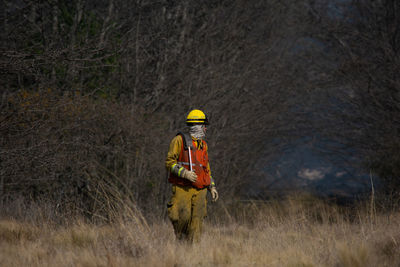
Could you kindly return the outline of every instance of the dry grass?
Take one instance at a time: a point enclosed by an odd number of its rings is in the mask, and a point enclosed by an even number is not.
[[[73,223],[58,225],[48,222],[25,223],[9,219],[1,219],[0,224],[0,266],[400,266],[400,213],[373,215],[357,210],[344,212],[336,207],[317,202],[306,204],[294,201],[282,203],[241,205],[237,209],[227,206],[212,211],[214,215],[206,221],[205,232],[200,243],[191,245],[175,241],[171,225],[166,221],[161,220],[148,225],[141,218],[126,217],[118,222],[104,225],[85,223],[77,219]]]

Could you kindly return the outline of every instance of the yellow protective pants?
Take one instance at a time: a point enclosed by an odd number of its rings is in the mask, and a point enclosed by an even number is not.
[[[206,198],[207,192],[207,188],[199,189],[189,186],[172,185],[172,191],[173,195],[170,201],[167,205],[168,209],[168,216],[171,221],[172,222],[177,239],[182,240],[186,240],[192,242],[199,242],[202,230],[202,222],[207,213],[206,208],[207,202]]]

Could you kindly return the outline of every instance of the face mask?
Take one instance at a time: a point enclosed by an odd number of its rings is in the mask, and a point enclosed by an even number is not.
[[[189,127],[189,132],[191,136],[197,139],[201,139],[205,137],[205,133],[204,126],[202,125],[194,125]]]

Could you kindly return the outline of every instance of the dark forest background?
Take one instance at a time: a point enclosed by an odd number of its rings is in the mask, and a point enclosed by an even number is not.
[[[311,141],[320,140],[326,145],[317,153],[332,155],[343,164],[380,178],[379,192],[390,201],[398,200],[400,190],[400,43],[400,3],[395,0],[336,0],[267,1],[253,0],[172,1],[72,0],[11,1],[1,0],[1,51],[0,66],[1,84],[0,121],[0,199],[3,210],[13,211],[15,204],[45,203],[53,214],[84,214],[106,220],[110,210],[117,212],[127,203],[133,203],[147,214],[157,216],[164,213],[164,205],[169,193],[164,162],[170,139],[183,127],[186,115],[193,108],[204,109],[211,122],[208,132],[211,166],[222,200],[246,198],[245,185],[264,175],[256,163],[261,157],[265,162],[272,161],[295,142],[306,137]]]

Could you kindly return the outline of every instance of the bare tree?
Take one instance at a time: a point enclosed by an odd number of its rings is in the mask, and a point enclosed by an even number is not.
[[[399,77],[400,63],[399,59],[400,39],[400,7],[398,1],[353,1],[337,6],[336,13],[328,10],[314,3],[309,6],[314,20],[318,20],[321,25],[320,31],[315,31],[315,38],[325,43],[328,53],[322,56],[334,64],[329,83],[320,88],[322,93],[316,99],[326,105],[319,109],[319,115],[316,121],[317,127],[324,137],[334,141],[336,153],[346,154],[347,161],[356,164],[377,175],[383,180],[383,188],[385,192],[398,197],[400,186],[399,173],[399,153],[400,83]]]
[[[286,5],[280,1],[169,1],[58,1],[34,1],[7,7],[7,18],[6,45],[2,47],[1,70],[5,90],[0,117],[1,147],[2,199],[11,200],[20,194],[36,199],[48,196],[59,209],[81,211],[100,217],[107,213],[107,209],[114,209],[113,199],[123,196],[135,201],[141,208],[159,214],[166,191],[164,160],[170,139],[184,124],[185,115],[192,108],[204,108],[212,123],[209,136],[212,171],[225,198],[236,196],[245,182],[253,177],[255,163],[260,157],[272,159],[290,140],[299,136],[298,130],[303,120],[295,115],[296,108],[305,100],[305,71],[293,64],[293,51],[297,33],[303,31],[302,4]]]

